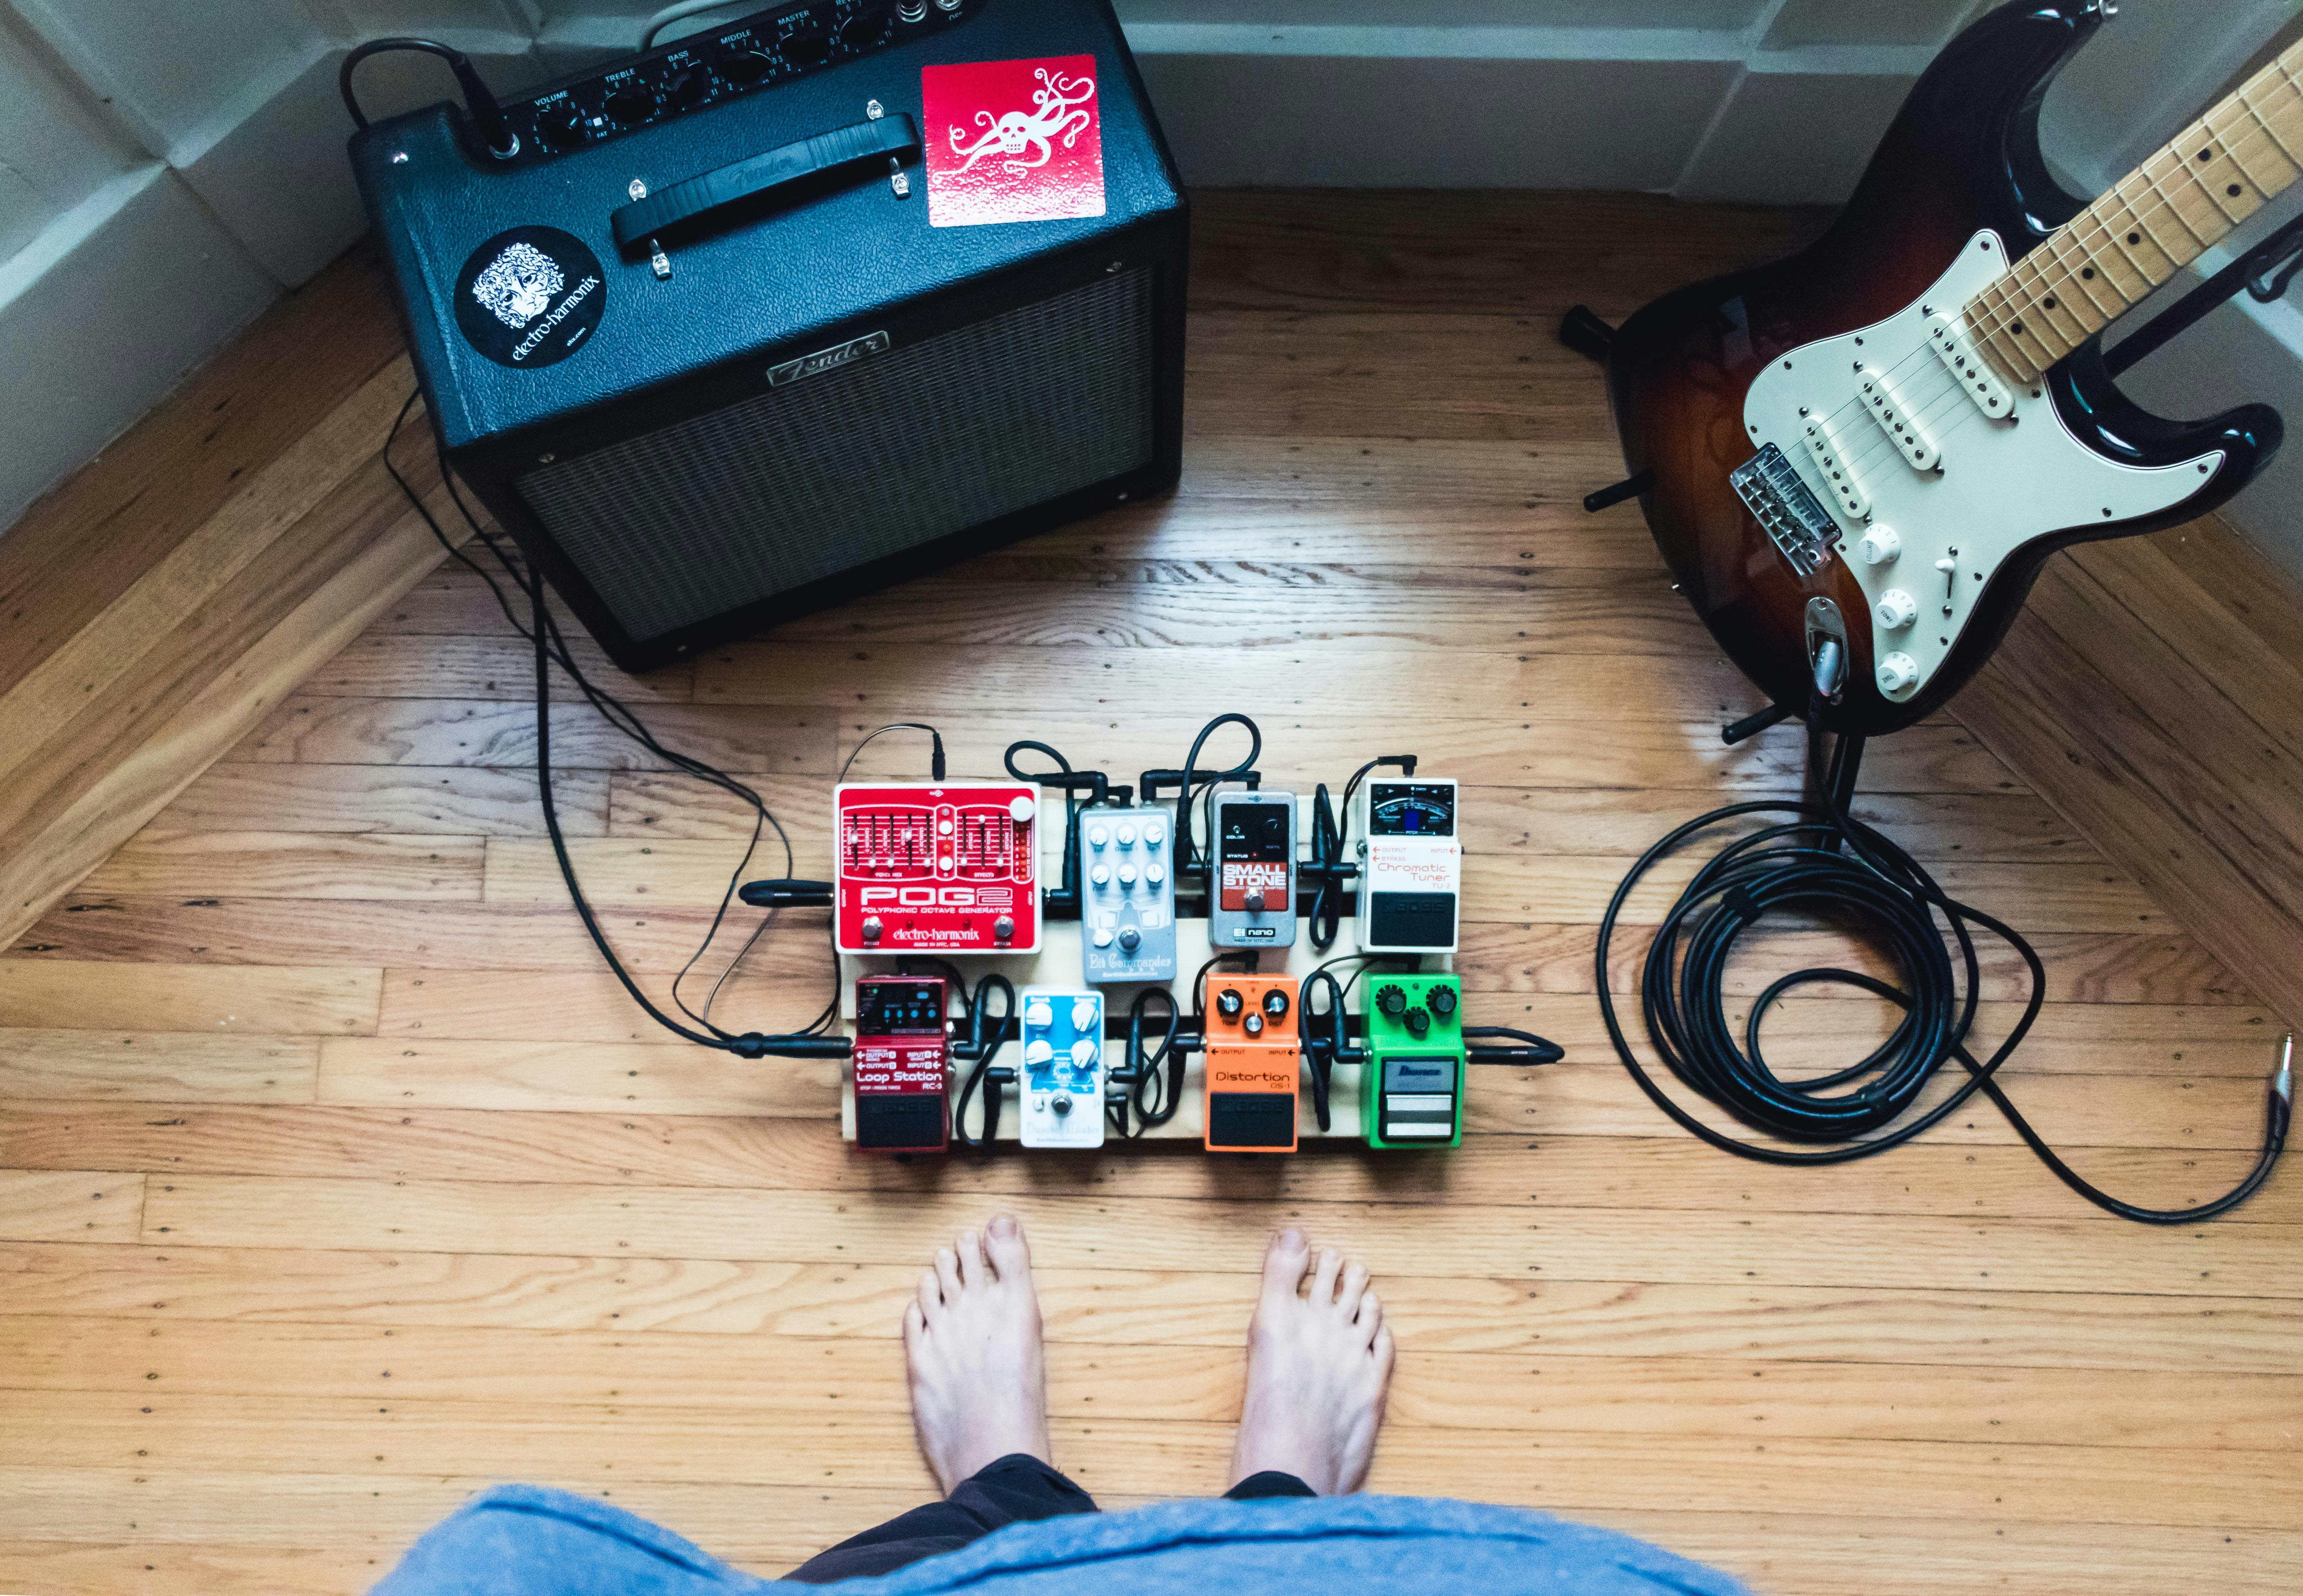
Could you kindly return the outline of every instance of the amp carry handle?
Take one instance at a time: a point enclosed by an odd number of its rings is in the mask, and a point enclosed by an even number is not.
[[[611,214],[612,229],[619,248],[628,253],[647,254],[655,240],[697,224],[722,208],[747,202],[762,202],[774,192],[861,163],[878,163],[918,154],[922,143],[913,117],[897,112],[802,139],[677,183],[622,206]]]

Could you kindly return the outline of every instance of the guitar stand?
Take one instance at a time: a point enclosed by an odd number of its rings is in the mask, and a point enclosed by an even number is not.
[[[1557,331],[1560,342],[1603,366],[1608,359],[1615,331],[1586,306],[1579,304],[1567,310]],[[1654,486],[1654,472],[1644,471],[1587,495],[1582,502],[1587,512],[1597,513],[1649,491]]]

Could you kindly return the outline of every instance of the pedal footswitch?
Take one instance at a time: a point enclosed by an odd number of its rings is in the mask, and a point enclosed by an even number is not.
[[[1098,808],[1082,814],[1079,839],[1084,976],[1089,984],[1173,981],[1177,969],[1170,818],[1164,808]]]
[[[835,836],[838,858],[834,940],[841,953],[1021,954],[1038,950],[1041,927],[1034,866],[1038,789],[1020,783],[949,784],[852,784],[835,788]]]
[[[1105,1139],[1104,1005],[1101,993],[1027,987],[1022,994],[1021,1142],[1031,1148],[1097,1148]]]
[[[859,977],[856,985],[856,1031],[851,1055],[856,1144],[860,1150],[882,1153],[941,1153],[949,1141],[948,1086],[950,1058],[947,1016],[948,985],[943,978],[889,975]]]
[[[1360,951],[1453,952],[1458,945],[1462,848],[1457,824],[1458,783],[1450,778],[1369,781],[1357,797],[1353,822],[1358,835],[1357,945]]]
[[[1235,790],[1216,794],[1208,916],[1210,942],[1214,948],[1283,948],[1294,945],[1296,933],[1297,849],[1295,798],[1289,792]]]
[[[1295,1152],[1301,1066],[1298,981],[1292,975],[1266,976],[1211,974],[1204,1027],[1204,1144],[1209,1151]]]
[[[1362,1085],[1362,1129],[1370,1146],[1379,1149],[1459,1145],[1467,1058],[1462,1030],[1460,984],[1455,975],[1400,975],[1376,978],[1367,1018],[1367,1061]]]

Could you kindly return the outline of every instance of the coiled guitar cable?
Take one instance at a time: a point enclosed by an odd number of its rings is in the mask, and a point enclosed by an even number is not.
[[[1834,800],[1825,804],[1757,800],[1718,808],[1672,831],[1638,860],[1611,899],[1599,926],[1595,962],[1602,1018],[1617,1054],[1637,1084],[1664,1112],[1700,1140],[1742,1157],[1781,1165],[1832,1165],[1877,1154],[1917,1137],[1983,1094],[2047,1168],[2086,1200],[2126,1220],[2161,1226],[2197,1222],[2233,1210],[2264,1185],[2283,1150],[2291,1114],[2291,1063],[2284,1057],[2269,1081],[2263,1146],[2255,1168],[2223,1196],[2182,1210],[2147,1209],[2108,1195],[2081,1177],[2047,1145],[2008,1097],[1995,1076],[2031,1029],[2045,1000],[2046,969],[2032,946],[2017,932],[1987,913],[1953,899],[1911,855]],[[1725,846],[1699,871],[1664,917],[1648,952],[1641,982],[1641,1012],[1652,1045],[1678,1080],[1747,1125],[1792,1142],[1838,1144],[1807,1152],[1747,1142],[1710,1127],[1676,1103],[1641,1065],[1623,1032],[1610,988],[1610,954],[1617,922],[1627,899],[1657,864],[1711,829],[1769,814],[1792,817]],[[1902,986],[1842,967],[1813,967],[1778,977],[1753,1001],[1740,1043],[1727,1016],[1724,974],[1741,938],[1779,910],[1856,918],[1875,933],[1902,975]],[[1764,1018],[1779,999],[1803,986],[1848,985],[1897,1004],[1904,1012],[1890,1037],[1860,1061],[1819,1077],[1786,1079],[1765,1060],[1759,1037]],[[1972,926],[1989,932],[2019,953],[2031,984],[2022,1015],[2005,1040],[1980,1063],[1967,1045],[1981,986]],[[1968,1077],[1942,1103],[1899,1125],[1938,1070],[1955,1058]],[[1837,794],[1851,744],[1841,739],[1824,791]]]

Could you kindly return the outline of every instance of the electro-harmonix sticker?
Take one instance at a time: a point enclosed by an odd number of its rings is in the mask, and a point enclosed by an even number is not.
[[[1081,56],[972,63],[923,68],[923,123],[930,222],[938,227],[1101,216],[1106,207],[1094,56]]]
[[[508,367],[534,369],[550,366],[575,352],[599,326],[604,312],[605,287],[598,260],[586,245],[569,232],[547,226],[531,225],[502,232],[481,244],[465,261],[455,289],[454,310],[458,326],[471,347],[489,359]]]

